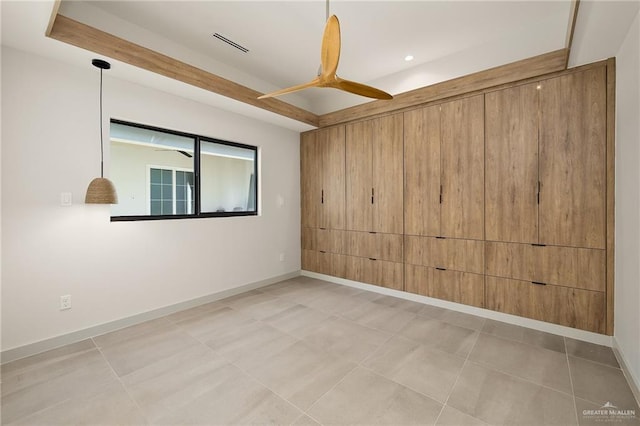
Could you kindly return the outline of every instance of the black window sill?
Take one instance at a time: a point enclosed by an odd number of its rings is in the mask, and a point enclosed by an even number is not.
[[[141,221],[169,220],[186,219],[199,219],[206,218],[229,217],[235,217],[256,216],[259,214],[255,211],[250,212],[216,212],[195,214],[175,215],[160,215],[120,216],[111,216],[111,222]]]

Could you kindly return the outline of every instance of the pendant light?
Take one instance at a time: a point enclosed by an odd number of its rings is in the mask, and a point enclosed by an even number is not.
[[[90,204],[118,204],[116,189],[112,182],[104,177],[104,158],[103,135],[102,94],[103,70],[110,69],[111,65],[107,62],[99,59],[92,59],[92,65],[100,69],[100,136],[101,158],[101,177],[92,180],[86,192],[85,203]]]

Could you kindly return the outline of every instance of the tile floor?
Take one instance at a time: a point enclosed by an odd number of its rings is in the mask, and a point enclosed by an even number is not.
[[[622,410],[640,411],[611,350],[612,349],[460,313],[304,277],[298,278],[198,307],[3,365],[2,370],[2,423],[30,425],[52,424],[165,425],[289,424],[302,425],[332,424],[447,425],[539,425],[640,424],[633,416],[604,417],[588,413],[610,403]]]

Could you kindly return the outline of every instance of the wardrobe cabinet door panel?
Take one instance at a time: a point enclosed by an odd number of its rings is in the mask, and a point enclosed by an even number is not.
[[[402,234],[404,230],[403,219],[403,114],[396,114],[379,118],[372,121],[373,130],[372,141],[373,167],[372,180],[374,191],[373,220],[373,227],[371,231],[394,234]]]
[[[346,229],[357,231],[371,231],[373,218],[372,189],[372,131],[371,120],[346,125]]]
[[[427,296],[429,292],[429,287],[432,277],[433,269],[427,267],[408,264],[405,264],[405,291],[416,294]]]
[[[484,275],[447,270],[434,269],[428,296],[463,304],[480,307],[484,306]]]
[[[460,238],[483,239],[484,232],[484,95],[472,97],[442,104],[442,141],[441,145],[442,155],[442,178],[443,195],[441,207],[441,232],[443,236]]]
[[[319,135],[320,149],[322,150],[323,166],[323,188],[324,192],[323,215],[321,226],[333,229],[345,229],[345,218],[346,214],[345,205],[345,131],[344,126],[340,126],[321,131]]]
[[[537,83],[487,93],[485,97],[486,118],[485,165],[485,231],[487,240],[538,243],[537,189],[538,181],[538,94]]]
[[[318,150],[317,137],[318,132],[301,134],[300,154],[301,164],[300,163],[301,191],[301,217],[302,227],[318,228],[320,224],[320,215],[322,210],[321,199],[322,183],[321,152]]]
[[[337,254],[331,253],[331,265],[332,271],[331,275],[341,278],[347,278],[347,260],[348,256]]]
[[[440,235],[440,139],[441,135],[440,124],[440,105],[404,112],[404,156],[405,196],[404,202],[405,208],[405,233],[411,235],[421,235],[436,236]]]
[[[540,178],[541,184],[539,214],[540,218],[540,243],[589,248],[605,248],[606,208],[606,73],[604,66],[543,81],[540,93],[541,116],[540,131]]]

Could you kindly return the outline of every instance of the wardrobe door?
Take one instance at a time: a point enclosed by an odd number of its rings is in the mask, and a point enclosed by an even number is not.
[[[485,95],[485,166],[485,225],[486,239],[490,241],[499,241],[533,243],[538,243],[538,206],[537,202],[538,180],[538,94],[537,83],[492,92]]]
[[[319,227],[322,208],[322,174],[321,159],[322,155],[318,148],[317,139],[318,132],[301,134],[300,154],[301,162],[300,166],[301,186],[301,218],[302,226],[312,228]]]
[[[323,172],[322,176],[323,198],[322,220],[320,226],[331,229],[345,229],[345,217],[346,213],[345,204],[345,130],[343,125],[325,130],[319,133],[319,148],[322,152]]]
[[[540,243],[591,248],[605,248],[606,214],[606,68],[601,67],[546,80],[541,83],[540,100],[540,183]]]
[[[442,162],[441,180],[442,190],[441,217],[441,235],[449,237],[483,239],[484,232],[484,95],[471,97],[442,104],[442,120],[441,124],[442,134],[441,144]]]
[[[371,120],[346,125],[346,229],[358,231],[371,231],[373,219],[372,188],[372,130]]]
[[[372,174],[373,202],[373,227],[370,231],[386,233],[402,234],[404,230],[403,221],[403,118],[402,113],[378,118],[372,121],[373,132],[372,139],[373,169]]]
[[[412,110],[404,114],[404,172],[405,184],[404,188],[405,224],[405,233],[409,235],[440,236],[440,141],[440,105]]]

